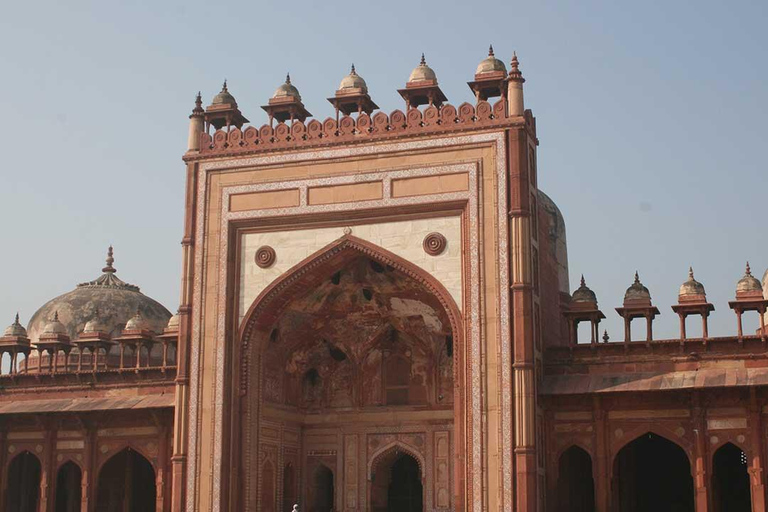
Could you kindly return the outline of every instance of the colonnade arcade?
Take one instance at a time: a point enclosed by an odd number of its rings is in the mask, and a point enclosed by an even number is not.
[[[655,510],[664,510],[684,512],[746,512],[763,510],[763,499],[754,499],[764,492],[752,464],[753,455],[735,440],[722,440],[715,437],[717,444],[711,443],[708,460],[700,460],[694,452],[697,448],[679,444],[680,436],[664,430],[649,430],[616,447],[616,451],[608,456],[605,464],[597,464],[595,450],[580,443],[570,444],[556,454],[551,469],[555,471],[550,487],[549,510],[567,510],[573,512],[592,512],[602,510],[613,512],[637,512]]]
[[[461,477],[455,462],[462,409],[455,392],[461,368],[461,330],[458,309],[442,286],[417,267],[367,242],[348,237],[305,260],[262,293],[252,305],[243,322],[235,414],[240,432],[236,446],[238,498],[246,510],[287,511],[297,501],[302,511],[355,510],[416,512],[452,508]]]

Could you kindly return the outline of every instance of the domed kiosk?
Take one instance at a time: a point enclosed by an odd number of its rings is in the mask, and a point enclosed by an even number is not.
[[[146,323],[148,330],[161,334],[172,316],[171,312],[158,302],[142,293],[139,287],[125,282],[117,277],[114,265],[113,247],[110,247],[101,276],[93,280],[79,284],[76,288],[47,302],[35,312],[28,324],[27,333],[30,340],[35,343],[56,314],[70,339],[76,339],[80,333],[84,331],[88,322],[93,320],[98,322],[99,330],[108,334],[112,338],[118,337],[129,320],[139,312]]]

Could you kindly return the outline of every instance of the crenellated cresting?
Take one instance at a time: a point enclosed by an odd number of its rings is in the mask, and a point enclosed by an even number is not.
[[[535,134],[535,119],[528,109],[523,116],[508,116],[507,103],[503,98],[493,103],[481,100],[475,105],[464,103],[457,108],[449,104],[439,106],[432,105],[422,110],[413,107],[406,112],[397,109],[388,115],[382,110],[371,115],[364,113],[354,116],[344,116],[338,119],[330,117],[322,121],[314,119],[306,123],[296,120],[291,123],[282,122],[272,126],[266,124],[259,128],[251,126],[243,130],[233,126],[217,130],[211,135],[204,132],[200,134],[200,156],[227,153],[247,153],[383,139],[480,129],[488,127],[525,126]]]

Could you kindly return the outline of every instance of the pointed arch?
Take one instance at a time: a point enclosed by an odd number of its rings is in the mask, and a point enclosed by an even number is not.
[[[102,463],[98,471],[96,495],[96,510],[119,510],[125,506],[129,510],[140,510],[150,512],[156,511],[156,474],[155,469],[149,459],[136,450],[128,446],[115,453]]]
[[[32,452],[25,450],[16,455],[7,466],[6,477],[6,495],[5,510],[12,510],[20,512],[36,512],[39,504],[42,467],[40,460]]]
[[[241,369],[247,366],[249,343],[258,329],[268,327],[271,322],[296,294],[314,285],[343,267],[353,258],[363,255],[381,264],[389,266],[425,287],[440,303],[449,319],[455,342],[463,342],[463,333],[460,310],[448,291],[438,280],[416,265],[379,246],[351,235],[345,235],[306,258],[287,271],[263,290],[250,306],[240,327],[239,338],[241,342]]]
[[[574,512],[593,512],[595,507],[595,500],[593,470],[593,461],[589,452],[577,444],[572,444],[560,452],[558,459],[557,498],[558,510],[570,510]]]
[[[70,457],[59,465],[56,474],[55,497],[55,512],[78,512],[81,510],[82,488],[82,467]]]
[[[423,479],[425,474],[425,467],[426,467],[424,458],[418,450],[398,440],[389,443],[374,452],[370,458],[368,463],[367,474],[367,478],[370,480],[377,466],[384,457],[395,451],[400,451],[409,455],[415,459],[419,465],[419,469]]]
[[[747,456],[742,448],[731,442],[725,442],[720,447],[713,451],[712,460],[712,499],[714,512],[748,512],[752,509],[751,498],[751,487]]]

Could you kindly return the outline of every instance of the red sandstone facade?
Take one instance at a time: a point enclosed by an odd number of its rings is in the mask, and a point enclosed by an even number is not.
[[[314,121],[289,77],[264,107],[270,123],[250,128],[226,85],[205,110],[200,95],[190,118],[181,299],[177,317],[115,276],[111,249],[103,275],[42,307],[25,330],[17,320],[0,340],[3,357],[0,397],[0,501],[7,511],[198,510],[321,511],[637,511],[641,510],[764,511],[766,333],[744,334],[740,316],[767,312],[762,287],[747,268],[730,306],[739,322],[736,337],[709,338],[706,319],[714,308],[692,271],[672,309],[680,317],[680,339],[654,340],[652,326],[659,311],[637,275],[617,313],[626,320],[624,340],[600,339],[599,323],[605,316],[585,281],[570,295],[563,217],[537,185],[535,117],[523,105],[523,78],[514,56],[510,72],[490,51],[469,84],[476,101],[452,107],[424,57],[400,92],[407,109],[381,113],[354,67],[330,99],[337,116]],[[702,337],[687,336],[686,319],[701,316]],[[590,322],[590,339],[578,340],[578,323]],[[645,322],[644,335],[631,334],[635,318]]]

